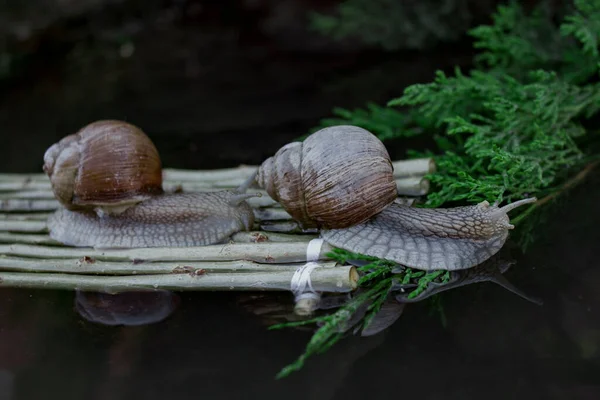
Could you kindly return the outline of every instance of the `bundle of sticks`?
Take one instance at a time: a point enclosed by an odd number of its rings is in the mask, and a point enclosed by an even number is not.
[[[115,249],[101,249],[65,246],[48,236],[47,219],[59,206],[46,175],[40,174],[0,174],[0,287],[10,287],[97,291],[112,293],[141,290],[202,291],[288,291],[293,289],[293,282],[300,268],[307,263],[307,251],[311,242],[319,237],[318,231],[302,230],[286,211],[263,190],[249,188],[248,193],[260,192],[261,196],[247,199],[255,214],[255,222],[251,231],[235,233],[224,243],[206,246]],[[236,188],[257,170],[257,166],[240,166],[235,168],[212,170],[195,170],[163,169],[165,191],[189,192],[210,191]],[[317,267],[311,270],[310,283],[315,291],[337,293],[351,292],[356,289],[359,275],[353,265],[340,265],[326,255],[333,249],[326,242],[320,244],[317,254],[313,256]],[[429,184],[424,177],[434,169],[434,163],[430,158],[394,161],[394,171],[400,199],[409,205],[428,192]]]

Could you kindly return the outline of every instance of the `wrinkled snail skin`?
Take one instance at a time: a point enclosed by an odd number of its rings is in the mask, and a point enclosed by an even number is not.
[[[162,167],[158,151],[148,136],[139,128],[131,124],[116,120],[101,120],[89,124],[74,134],[65,137],[48,148],[44,155],[44,171],[49,177],[54,194],[61,206],[47,221],[50,238],[67,245],[82,247],[111,248],[200,246],[219,243],[238,231],[251,229],[254,222],[254,212],[244,200],[260,194],[245,194],[240,190],[199,193],[165,193],[162,187]]]
[[[185,194],[166,194],[154,197],[138,204],[117,215],[107,215],[102,213],[73,211],[63,208],[56,211],[49,219],[50,237],[64,244],[79,247],[111,248],[200,246],[220,243],[238,231],[250,230],[254,222],[254,214],[252,208],[243,200],[256,195],[252,194],[244,195],[228,191]]]
[[[394,203],[366,222],[343,229],[322,230],[321,234],[324,240],[333,246],[357,253],[388,260],[413,268],[423,270],[460,270],[473,267],[487,260],[500,250],[508,237],[508,231],[515,227],[509,223],[508,211],[520,206],[534,202],[536,198],[527,198],[499,208],[496,204],[491,205],[486,201],[470,206],[441,209],[417,208]]]
[[[382,210],[399,196],[393,174],[393,166],[386,148],[378,138],[367,130],[355,126],[341,125],[322,129],[309,135],[303,142],[294,142],[285,145],[259,166],[256,181],[257,185],[262,188],[276,201],[304,228],[342,228],[363,222]]]

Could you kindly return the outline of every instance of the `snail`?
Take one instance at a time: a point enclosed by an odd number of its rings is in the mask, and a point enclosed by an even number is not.
[[[245,200],[259,194],[246,194],[241,190],[194,193],[166,193],[162,186],[162,166],[158,151],[148,136],[139,128],[131,124],[116,120],[100,120],[87,125],[74,134],[65,137],[48,148],[44,155],[44,171],[49,177],[54,194],[61,206],[48,218],[48,228],[51,238],[67,245],[102,248],[129,247],[195,246],[219,243],[238,231],[251,229],[254,222],[253,210]]]
[[[524,199],[502,207],[485,201],[471,206],[431,209],[401,205],[393,175],[393,166],[386,148],[376,136],[363,128],[347,125],[339,125],[322,129],[311,134],[304,141],[286,144],[260,165],[256,174],[256,183],[284,208],[303,227],[317,227],[323,239],[331,245],[349,251],[392,261],[412,268],[426,270],[457,270],[470,268],[483,262],[496,253],[506,242],[509,230],[513,228],[506,213],[522,205],[534,202],[535,198]]]

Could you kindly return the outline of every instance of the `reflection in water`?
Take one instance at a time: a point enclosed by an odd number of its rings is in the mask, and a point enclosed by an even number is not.
[[[148,400],[214,398],[220,399],[257,398],[284,398],[288,400],[347,400],[399,396],[430,400],[511,399],[588,400],[600,398],[600,296],[597,288],[600,281],[597,252],[598,229],[586,232],[579,226],[582,212],[593,227],[600,225],[600,213],[589,213],[600,201],[600,190],[586,192],[571,198],[561,217],[544,226],[544,235],[524,254],[514,253],[518,262],[501,273],[525,292],[538,294],[545,301],[542,307],[526,301],[487,281],[439,292],[446,325],[427,300],[405,305],[401,316],[390,327],[368,338],[350,334],[328,351],[309,360],[301,371],[277,382],[273,376],[303,352],[315,329],[314,325],[286,330],[269,330],[264,326],[295,319],[293,294],[286,292],[230,293],[186,292],[176,314],[153,325],[113,327],[91,325],[73,311],[73,292],[0,288],[0,368],[14,376],[2,382],[13,389],[12,400],[53,399],[126,400],[136,396]],[[115,295],[78,292],[78,308],[85,311],[88,319],[102,316],[111,323],[137,321],[143,313],[156,315],[170,308],[171,293],[158,292]],[[317,314],[328,313],[347,302],[351,295],[323,296],[323,308]],[[592,187],[600,188],[600,174]]]
[[[434,295],[449,290],[476,283],[490,282],[498,285],[518,296],[537,305],[543,305],[542,300],[529,295],[518,288],[504,277],[504,275],[512,265],[516,264],[516,260],[510,258],[506,255],[506,251],[501,251],[486,261],[475,267],[463,270],[450,271],[450,277],[447,282],[431,281],[425,289],[417,295],[411,298],[410,295],[419,285],[415,282],[395,282],[392,290],[396,292],[396,300],[403,303],[409,303],[421,301]],[[404,267],[398,266],[392,271],[397,273],[403,272]]]
[[[399,319],[403,312],[405,304],[397,301],[392,297],[388,297],[381,307],[379,311],[370,322],[369,321],[359,334],[362,336],[371,336],[379,333],[385,330],[394,324]]]
[[[111,294],[99,292],[92,292],[76,291],[75,308],[80,315],[90,322],[113,326],[120,325],[132,326],[145,325],[159,322],[171,315],[181,302],[179,296],[169,291],[159,290],[155,291],[140,291]]]
[[[347,322],[340,325],[339,333],[350,333],[361,336],[372,336],[384,331],[397,322],[403,313],[406,304],[421,302],[443,292],[460,288],[464,286],[489,282],[496,284],[525,300],[539,306],[544,305],[541,300],[526,293],[511,283],[504,275],[517,261],[509,255],[509,251],[505,248],[483,263],[473,268],[449,272],[449,277],[448,281],[442,281],[441,276],[430,281],[423,288],[419,280],[425,272],[418,272],[412,276],[403,274],[407,268],[398,264],[391,271],[401,278],[395,278],[391,287],[387,298],[378,312],[366,326],[362,327],[362,321],[371,307],[371,302],[364,303],[356,309]],[[270,293],[241,295],[239,304],[247,311],[257,316],[267,325],[272,325],[308,319],[294,314],[293,302],[288,294],[274,294]],[[316,313],[311,318],[333,313],[356,297],[365,292],[360,288],[352,293],[324,293]],[[370,261],[359,259],[347,261],[359,268],[368,265]],[[319,321],[314,329],[311,325],[297,326],[296,328],[313,331],[324,325]],[[416,290],[421,291],[414,296]],[[404,281],[406,275],[409,279]]]

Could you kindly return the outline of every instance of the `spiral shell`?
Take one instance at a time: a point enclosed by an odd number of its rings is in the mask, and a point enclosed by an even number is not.
[[[100,206],[118,207],[134,204],[145,199],[154,194],[162,193],[162,167],[158,151],[146,134],[136,126],[121,121],[111,120],[104,120],[94,122],[84,127],[76,133],[68,136],[48,148],[44,155],[44,171],[49,176],[55,196],[64,207],[71,210],[93,208]]]
[[[343,228],[363,222],[381,211],[398,197],[397,187],[394,179],[392,162],[384,145],[376,136],[364,129],[355,126],[341,125],[322,129],[312,134],[302,142],[296,142],[285,145],[272,157],[264,161],[257,171],[257,184],[283,206],[289,214],[305,228]]]

